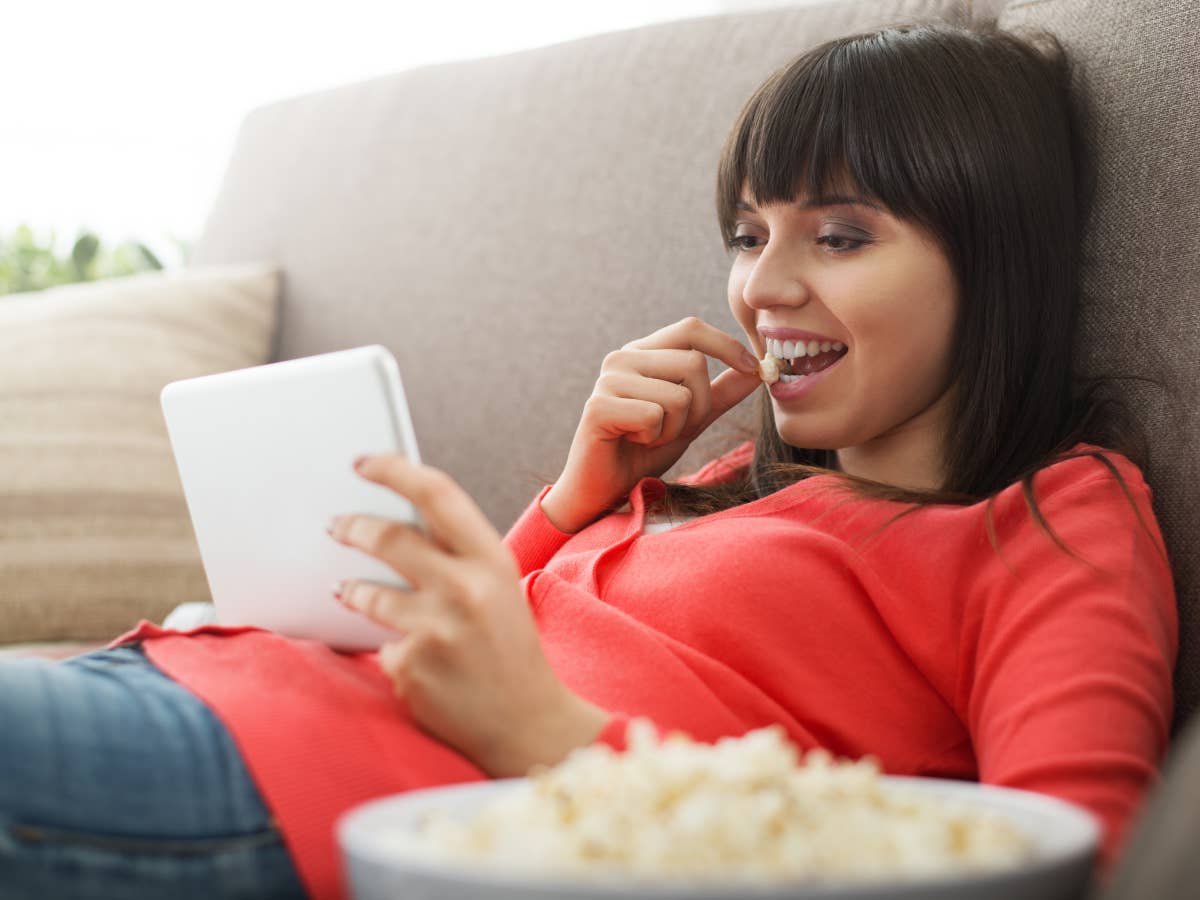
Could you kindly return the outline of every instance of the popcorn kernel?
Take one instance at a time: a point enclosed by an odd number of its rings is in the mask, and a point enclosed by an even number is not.
[[[782,368],[782,361],[768,352],[759,362],[760,377],[768,385],[773,384],[779,380]]]

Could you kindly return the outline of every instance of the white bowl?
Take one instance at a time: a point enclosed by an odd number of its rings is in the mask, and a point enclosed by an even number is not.
[[[734,900],[751,897],[766,900],[1069,900],[1084,898],[1091,887],[1091,873],[1101,834],[1099,821],[1086,809],[1042,794],[963,781],[884,775],[879,778],[883,790],[898,789],[968,805],[973,810],[1002,814],[1033,840],[1034,856],[1015,867],[970,873],[857,883],[778,881],[772,883],[648,881],[617,878],[575,879],[560,875],[527,877],[480,863],[425,861],[395,851],[396,832],[411,836],[422,813],[437,809],[463,822],[499,794],[527,786],[527,779],[514,778],[406,792],[361,804],[342,815],[335,827],[354,900],[549,900],[554,897],[580,900]]]

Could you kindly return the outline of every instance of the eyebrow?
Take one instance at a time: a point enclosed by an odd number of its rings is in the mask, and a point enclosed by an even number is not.
[[[822,199],[823,201],[812,201],[798,207],[805,210],[842,205],[857,205],[867,207],[882,214],[883,210],[879,206],[863,197],[854,195],[834,195]],[[753,212],[756,208],[743,199],[739,198],[734,205],[738,209]]]

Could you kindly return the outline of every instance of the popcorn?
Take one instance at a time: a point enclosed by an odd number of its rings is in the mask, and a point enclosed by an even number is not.
[[[869,754],[856,761],[836,759],[825,749],[812,749],[803,759],[777,724],[705,745],[675,731],[660,743],[649,720],[635,718],[629,726],[627,751],[620,755],[603,743],[576,749],[555,767],[534,766],[527,781],[479,808],[471,819],[456,819],[439,809],[427,813],[415,832],[394,835],[393,848],[422,860],[438,859],[452,866],[485,863],[524,876],[613,876],[649,880],[746,879],[760,884],[780,880],[865,882],[1006,866],[1033,856],[1032,841],[1004,817],[972,809],[965,803],[882,787],[879,761]]]
[[[759,362],[760,377],[768,385],[774,384],[780,377],[783,361],[768,352]]]

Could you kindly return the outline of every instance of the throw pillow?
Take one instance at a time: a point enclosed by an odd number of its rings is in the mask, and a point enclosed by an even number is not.
[[[156,621],[182,602],[211,600],[159,402],[160,390],[170,381],[268,363],[277,323],[281,273],[273,264],[251,263],[151,273],[0,297],[0,642],[112,639],[144,617]]]

